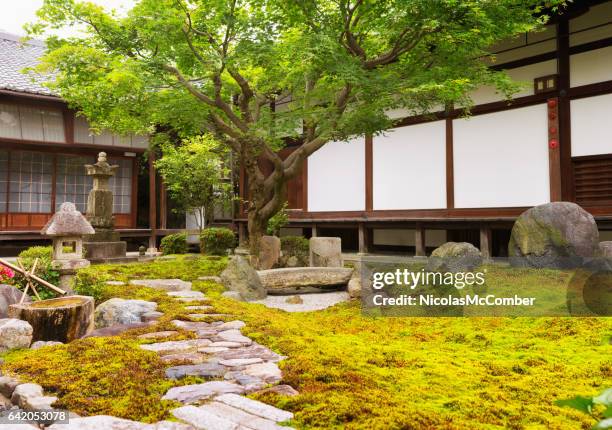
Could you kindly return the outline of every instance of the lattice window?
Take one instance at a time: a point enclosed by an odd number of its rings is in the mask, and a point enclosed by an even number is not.
[[[60,110],[46,109],[41,109],[36,107],[8,104],[0,104],[0,137],[28,140],[50,142],[65,142],[65,138],[63,114]]]
[[[6,211],[7,196],[8,174],[8,151],[0,151],[0,213]]]
[[[85,164],[91,164],[95,162],[93,157],[60,156],[57,159],[56,196],[56,211],[60,208],[61,204],[65,202],[70,202],[74,203],[79,211],[85,213],[86,211],[88,193],[93,188],[93,181],[92,177],[86,175]]]
[[[53,158],[47,154],[22,151],[16,151],[11,153],[10,167],[9,174],[10,179],[9,190],[9,211],[19,213],[51,213],[51,207]]]
[[[116,172],[115,176],[110,179],[109,185],[114,195],[113,213],[122,214],[129,214],[131,210],[133,163],[132,159],[119,158],[109,159],[109,163],[115,165],[120,165]]]

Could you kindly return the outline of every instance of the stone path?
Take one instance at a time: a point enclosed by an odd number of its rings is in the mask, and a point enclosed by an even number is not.
[[[259,391],[273,391],[289,395],[299,394],[289,386],[277,385],[283,377],[277,363],[285,358],[240,333],[245,323],[239,320],[207,322],[174,320],[173,325],[178,329],[194,332],[196,338],[178,341],[164,341],[178,332],[170,330],[143,334],[138,338],[155,343],[142,344],[140,348],[158,353],[162,361],[168,363],[166,374],[169,379],[181,379],[192,375],[208,380],[207,382],[171,388],[161,399],[178,401],[184,405],[170,412],[179,422],[164,421],[153,424],[148,424],[107,416],[96,416],[71,418],[69,424],[54,424],[47,428],[51,430],[92,430],[96,429],[115,430],[262,430],[291,429],[281,424],[292,419],[294,414],[248,398],[244,395]],[[203,293],[191,290],[191,283],[175,280],[154,280],[150,281],[131,281],[132,285],[143,285],[164,290],[177,301],[185,302],[186,311],[209,311],[214,310]],[[207,313],[189,315],[194,318],[228,315]],[[0,430],[9,429],[0,424]]]

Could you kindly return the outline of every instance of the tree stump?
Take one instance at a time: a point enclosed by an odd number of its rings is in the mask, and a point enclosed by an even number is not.
[[[63,298],[57,298],[30,303],[15,304],[10,306],[8,316],[26,321],[33,327],[33,341],[58,341],[66,343],[82,337],[94,330],[94,301],[92,297],[86,296],[71,296]]]

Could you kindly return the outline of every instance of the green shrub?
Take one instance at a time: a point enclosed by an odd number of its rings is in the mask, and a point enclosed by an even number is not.
[[[54,285],[59,285],[59,272],[53,268],[52,261],[53,248],[50,246],[45,247],[41,246],[34,246],[22,251],[18,256],[22,264],[27,271],[29,271],[38,257],[38,263],[36,267],[35,275]],[[56,297],[55,293],[37,284],[35,286],[42,299],[46,299]],[[15,273],[15,277],[11,280],[13,284],[23,289],[26,284],[25,278],[20,273]]]
[[[282,255],[280,262],[281,267],[288,267],[288,261],[291,257],[295,257],[297,260],[296,264],[290,264],[293,266],[309,266],[309,240],[301,236],[286,236],[280,238]]]
[[[235,234],[231,229],[225,228],[220,228],[210,227],[212,228],[207,228],[200,234],[200,248],[202,253],[213,255],[226,255],[228,249],[233,249],[236,245],[236,239]]]
[[[188,246],[187,243],[187,233],[176,233],[164,237],[161,241],[161,250],[164,255],[175,254],[183,254],[187,253]]]
[[[267,234],[272,235],[280,235],[281,228],[285,227],[289,222],[289,215],[287,211],[288,204],[289,203],[285,202],[276,214],[271,217],[268,221],[267,226]]]

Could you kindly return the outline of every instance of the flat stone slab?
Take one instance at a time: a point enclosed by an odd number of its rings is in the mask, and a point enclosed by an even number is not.
[[[332,292],[316,294],[301,294],[302,303],[298,304],[286,303],[286,296],[274,296],[270,295],[265,299],[252,302],[265,305],[266,307],[280,309],[290,312],[308,312],[322,310],[342,302],[350,300],[350,297],[348,293],[344,291],[340,291],[336,292]]]
[[[221,278],[218,276],[202,276],[198,277],[199,282],[200,281],[204,281],[213,282],[221,284],[222,282]]]
[[[199,364],[203,363],[206,359],[204,355],[197,353],[190,352],[192,353],[181,353],[165,355],[160,358],[160,361],[167,363],[176,363],[178,362],[186,364]]]
[[[277,422],[287,421],[293,419],[293,413],[279,409],[270,405],[235,394],[224,394],[215,398],[215,401],[237,408],[254,415]]]
[[[186,291],[191,290],[191,282],[184,281],[179,279],[154,279],[150,280],[131,280],[130,285],[146,287],[161,290],[174,292],[179,291]]]
[[[282,375],[281,371],[275,363],[269,362],[265,362],[263,363],[255,364],[247,366],[246,368],[242,370],[244,374],[258,378],[270,384],[277,383],[282,379]]]
[[[318,293],[333,290],[344,289],[348,283],[353,273],[353,269],[340,267],[302,267],[298,268],[288,268],[274,269],[258,271],[259,276],[262,284],[269,294]]]
[[[213,308],[213,306],[207,305],[198,305],[196,306],[186,306],[185,309],[189,311],[199,311],[212,310]]]
[[[207,411],[202,410],[194,406],[185,406],[183,407],[172,410],[172,414],[179,419],[193,425],[195,428],[203,430],[238,430],[239,426],[235,423],[224,418],[218,416]]]
[[[166,376],[171,379],[181,379],[190,376],[209,378],[219,378],[224,376],[228,369],[224,366],[214,361],[208,361],[200,364],[184,365],[171,367],[166,370]]]
[[[163,331],[159,332],[155,332],[143,334],[138,336],[139,339],[161,339],[171,337],[178,334],[178,332],[176,331]]]
[[[142,349],[155,352],[161,355],[175,354],[179,353],[196,352],[200,348],[211,345],[211,341],[207,339],[189,339],[191,340],[175,341],[163,342],[150,344],[140,345]]]
[[[193,426],[177,422],[163,421],[153,424],[146,424],[110,416],[101,415],[95,416],[74,418],[70,418],[70,422],[66,424],[54,424],[47,428],[53,430],[196,430]],[[18,430],[17,427],[27,429],[21,425],[17,425],[14,430]],[[1,424],[0,430],[4,430]]]
[[[264,361],[260,358],[235,358],[231,359],[220,360],[218,363],[227,367],[236,367],[249,365],[254,364],[261,363]]]
[[[171,388],[162,398],[162,400],[174,400],[186,404],[199,402],[223,394],[231,393],[240,394],[244,392],[244,387],[237,384],[225,381],[211,381],[200,384],[189,385]]]
[[[125,283],[121,281],[106,281],[105,283],[106,285],[115,286],[121,286],[125,285]]]
[[[244,346],[243,344],[239,342],[223,341],[215,341],[217,342],[213,342],[208,346],[211,347],[218,347],[235,348],[239,348]]]
[[[241,347],[228,350],[219,354],[218,357],[223,360],[240,359],[251,359],[258,358],[264,361],[278,362],[284,359],[285,357],[275,353],[267,348],[254,342],[252,345],[245,347]]]
[[[285,429],[285,427],[281,427],[275,422],[252,414],[224,403],[214,401],[199,407],[200,411],[207,412],[223,419],[226,419],[236,424],[240,428],[259,430],[272,430]]]
[[[173,291],[166,293],[170,296],[176,298],[180,298],[201,299],[206,299],[206,297],[202,292],[190,290],[188,291]]]
[[[218,347],[208,346],[210,347],[206,347],[198,349],[198,352],[204,354],[217,354],[223,352],[229,351],[231,349],[227,347]]]
[[[227,330],[221,331],[217,334],[217,338],[219,338],[214,340],[222,341],[240,343],[246,345],[252,344],[252,340],[249,338],[241,334],[239,330],[235,329],[230,329],[232,330]]]
[[[216,327],[217,329],[221,331],[228,330],[239,330],[244,327],[245,327],[246,324],[242,321],[238,320],[233,321],[225,322]]]
[[[177,328],[189,331],[193,331],[193,332],[204,329],[209,329],[211,326],[211,324],[207,322],[197,322],[177,320],[173,320],[172,323]]]

